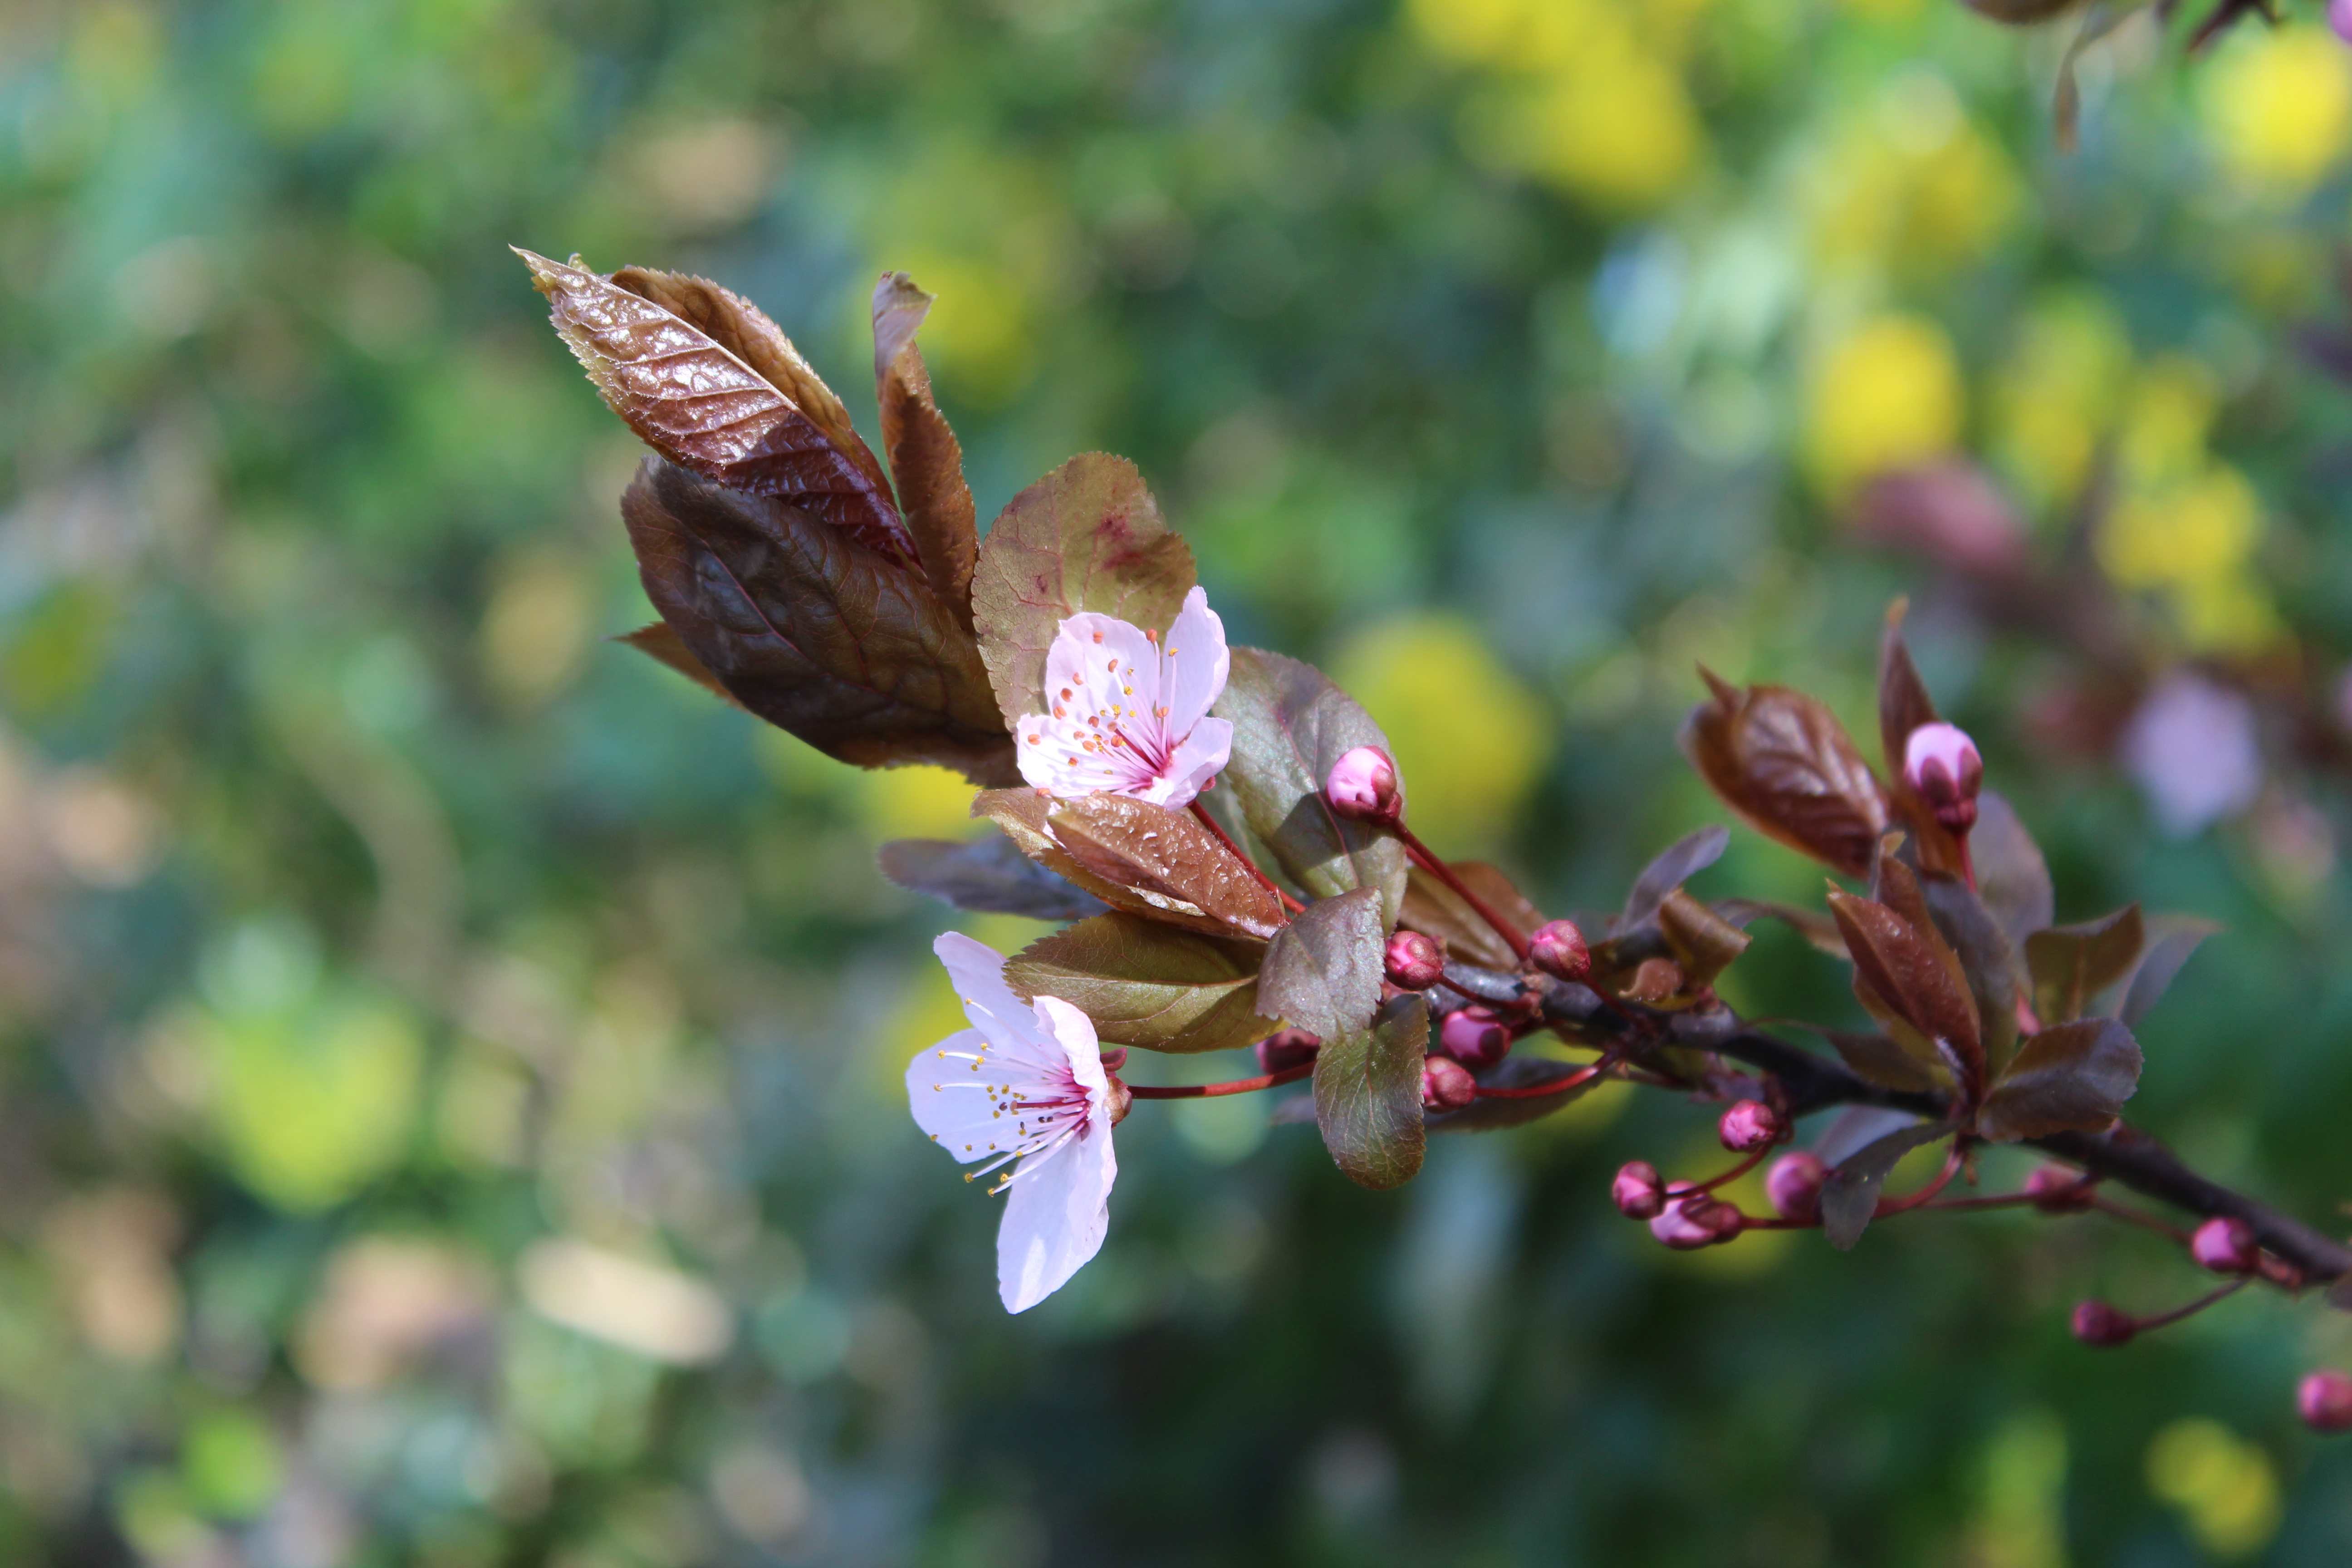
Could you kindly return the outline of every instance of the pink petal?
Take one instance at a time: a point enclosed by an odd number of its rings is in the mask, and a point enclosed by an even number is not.
[[[1149,714],[1166,700],[1160,691],[1159,648],[1137,626],[1116,617],[1094,612],[1084,612],[1065,618],[1048,652],[1045,700],[1049,713],[1058,706],[1078,723],[1094,715],[1109,723],[1114,704],[1128,713]]]
[[[1034,1016],[1045,1034],[1063,1048],[1072,1075],[1100,1108],[1108,1093],[1108,1079],[1102,1067],[1097,1033],[1092,1018],[1074,1005],[1055,996],[1039,995],[1034,1004]]]
[[[1166,721],[1169,734],[1181,738],[1192,729],[1209,710],[1226,685],[1230,670],[1230,656],[1220,617],[1208,608],[1205,591],[1196,586],[1190,591],[1163,643],[1169,655],[1161,700],[1171,710]]]
[[[1151,788],[1140,794],[1143,799],[1175,810],[1189,805],[1209,781],[1223,771],[1230,759],[1232,726],[1228,721],[1215,718],[1201,718],[1170,760],[1169,766]]]
[[[1014,1053],[1024,1061],[1040,1058],[1040,1037],[1032,1007],[1014,994],[1003,979],[1004,956],[984,944],[960,932],[946,932],[934,941],[933,951],[946,967],[970,1021],[996,1050]]]
[[[1009,1313],[1027,1310],[1060,1287],[1099,1250],[1108,1228],[1108,1196],[1118,1172],[1110,1129],[1106,1120],[1093,1120],[1083,1135],[1046,1156],[1010,1185],[998,1240],[1000,1297]],[[1034,1156],[1022,1162],[1025,1172],[1041,1157]]]

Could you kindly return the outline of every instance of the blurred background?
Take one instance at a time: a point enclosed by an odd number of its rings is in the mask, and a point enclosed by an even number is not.
[[[2340,1230],[2352,1187],[2352,907],[2337,868],[2352,752],[2352,401],[2345,294],[2352,58],[2311,13],[2240,27],[2192,66],[2144,14],[2084,58],[2081,150],[2059,152],[2049,110],[2069,31],[2011,33],[1940,0],[6,0],[0,39],[0,1561],[74,1566],[1543,1563],[1996,1568],[2352,1561],[2352,1453],[2294,1425],[2294,1376],[2352,1360],[2352,1319],[2248,1298],[2127,1352],[2084,1352],[2063,1328],[2079,1295],[2158,1308],[2199,1285],[2147,1237],[2009,1215],[1886,1227],[1849,1256],[1785,1235],[1678,1258],[1606,1207],[1616,1163],[1712,1167],[1706,1113],[1630,1090],[1516,1133],[1443,1142],[1408,1190],[1357,1191],[1263,1097],[1138,1109],[1103,1255],[1045,1307],[1008,1320],[993,1294],[993,1209],[908,1124],[900,1066],[959,1021],[927,942],[952,918],[875,873],[883,838],[961,833],[968,790],[944,774],[842,768],[604,638],[648,618],[614,509],[637,449],[582,380],[506,246],[706,273],[763,304],[872,426],[866,291],[899,267],[941,299],[924,339],[985,515],[1071,452],[1120,450],[1150,475],[1235,638],[1321,659],[1390,729],[1431,839],[1504,861],[1555,912],[1612,906],[1650,852],[1718,815],[1674,751],[1695,665],[1815,689],[1867,735],[1877,617],[1906,593],[1922,668],[2047,847],[2069,920],[2135,899],[2227,921],[2149,1023],[2138,1119],[2211,1168]],[[1855,1022],[1837,968],[1769,932],[1724,986],[1744,1008]],[[1743,832],[1699,891],[1815,899],[1819,872]],[[1136,1077],[1233,1077],[1239,1060],[1165,1059]],[[983,919],[965,928],[1008,949],[1038,929]]]

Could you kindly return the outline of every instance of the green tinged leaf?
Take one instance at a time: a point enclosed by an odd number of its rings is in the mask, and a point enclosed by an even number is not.
[[[878,280],[872,300],[877,394],[884,447],[897,488],[901,514],[924,572],[935,593],[968,630],[973,626],[972,587],[978,548],[975,503],[963,472],[961,445],[936,405],[928,372],[914,336],[934,300],[902,272],[889,272]]]
[[[1897,1091],[1920,1092],[1941,1088],[1940,1079],[1909,1051],[1885,1034],[1827,1029],[1823,1032],[1847,1067],[1871,1082]]]
[[[1949,1136],[1954,1129],[1945,1123],[1924,1123],[1885,1134],[1850,1156],[1832,1172],[1822,1194],[1822,1229],[1832,1245],[1841,1250],[1852,1249],[1871,1220],[1886,1178],[1904,1157],[1916,1149]]]
[[[1007,961],[1006,980],[1024,999],[1051,994],[1087,1012],[1105,1041],[1169,1052],[1193,1052],[1244,1047],[1275,1031],[1278,1023],[1257,1016],[1258,973],[1265,951],[1259,944],[1206,937],[1131,915],[1114,913],[1097,916],[1042,939]]]
[[[1266,939],[1285,927],[1281,904],[1233,851],[1190,815],[1122,795],[1100,794],[1078,799],[1055,801],[1045,816],[1053,837],[1080,866],[1097,877],[1132,892],[1155,907],[1194,910],[1243,934]]]
[[[1379,1001],[1384,974],[1384,932],[1376,895],[1370,889],[1360,889],[1312,903],[1283,927],[1265,952],[1260,974],[1259,1005],[1267,1017],[1279,1017],[1328,1041],[1336,1034],[1363,1030]]]
[[[1013,914],[1045,921],[1076,921],[1105,913],[1105,902],[1024,855],[1011,839],[999,831],[973,840],[903,839],[884,844],[877,858],[884,874],[898,886],[971,910]]]
[[[1379,1190],[1401,1185],[1418,1173],[1426,1151],[1420,1086],[1430,1026],[1423,995],[1410,992],[1382,1005],[1368,1028],[1360,1025],[1347,1033],[1325,1036],[1313,1069],[1313,1099],[1317,1121],[1327,1147],[1343,1173],[1361,1185]]]
[[[1677,886],[1660,904],[1656,916],[1661,932],[1691,988],[1709,984],[1746,951],[1750,940],[1743,930],[1720,917],[1715,910]]]
[[[622,510],[646,591],[688,653],[742,706],[839,760],[870,767],[924,762],[956,768],[982,784],[1015,778],[1011,738],[1002,727],[976,647],[920,579],[797,505],[734,489],[667,460],[649,458],[623,498]]]
[[[1156,633],[1167,630],[1196,580],[1191,552],[1181,538],[1167,530],[1138,469],[1124,458],[1094,452],[1074,458],[1017,495],[999,515],[979,551],[972,592],[974,621],[991,681],[1006,724],[1045,710],[1044,684],[1047,652],[1064,619],[1083,611],[1104,613]]]
[[[2068,1022],[2082,1016],[2095,997],[2129,974],[2140,960],[2145,942],[2145,930],[2139,908],[2135,904],[2094,921],[2037,931],[2025,940],[2025,957],[2032,978],[2036,1013],[2044,1025]]]
[[[1981,1137],[1998,1142],[2048,1136],[2065,1131],[2104,1131],[2136,1089],[2143,1057],[2127,1026],[2111,1018],[2095,1018],[2052,1026],[2028,1038],[2002,1079],[1994,1087],[1977,1113],[1976,1128]]]
[[[1979,897],[1998,921],[2014,946],[2021,946],[2032,933],[2048,928],[2054,919],[2054,895],[2050,870],[2038,846],[2006,798],[1988,788],[1979,795],[1979,818],[1969,836],[1970,851],[1977,874]]]
[[[1402,910],[1407,880],[1408,857],[1393,835],[1360,822],[1343,822],[1331,813],[1322,795],[1323,781],[1339,756],[1360,744],[1390,750],[1385,735],[1360,706],[1314,667],[1260,650],[1233,648],[1230,679],[1213,712],[1233,722],[1232,757],[1213,804],[1221,815],[1237,814],[1253,839],[1265,846],[1282,874],[1305,893],[1321,900],[1366,886],[1380,892],[1382,926],[1393,927]]]
[[[1517,956],[1506,941],[1454,891],[1433,873],[1416,865],[1410,867],[1400,924],[1444,941],[1449,955],[1489,969],[1514,970],[1519,965]],[[1542,923],[1544,918],[1500,869],[1481,861],[1451,862],[1450,869],[1474,891],[1526,933]]]

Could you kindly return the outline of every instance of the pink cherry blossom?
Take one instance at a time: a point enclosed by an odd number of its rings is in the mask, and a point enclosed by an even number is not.
[[[933,943],[956,987],[971,1026],[919,1053],[905,1075],[914,1120],[930,1137],[963,1163],[985,1162],[966,1181],[1018,1163],[989,1188],[992,1194],[1010,1192],[998,1235],[1000,1296],[1008,1312],[1024,1311],[1062,1286],[1100,1249],[1108,1226],[1108,1195],[1118,1171],[1112,1146],[1115,1093],[1103,1065],[1094,1026],[1087,1015],[1063,999],[1040,995],[1034,1004],[1022,1002],[1003,979],[1004,957],[971,937],[948,932]]]
[[[1114,616],[1087,611],[1064,619],[1046,658],[1046,712],[1024,716],[1014,728],[1018,765],[1025,780],[1043,792],[1066,798],[1112,792],[1175,809],[1190,804],[1229,760],[1232,725],[1207,714],[1229,679],[1230,658],[1221,621],[1195,586],[1163,638]]]

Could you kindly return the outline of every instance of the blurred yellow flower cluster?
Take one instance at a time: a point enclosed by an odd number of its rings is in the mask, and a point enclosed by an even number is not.
[[[1466,149],[1481,162],[1536,177],[1595,205],[1616,210],[1653,207],[1672,193],[1706,153],[1706,135],[1682,74],[1700,0],[1410,0],[1414,32],[1433,53],[1488,73],[1465,109],[1462,131]]]
[[[2230,34],[2204,79],[2203,120],[2223,171],[2260,191],[2290,199],[2307,195],[2339,163],[2352,143],[2352,59],[2340,41],[2318,26],[2277,28],[2239,27]]]
[[[1831,342],[1817,363],[1810,384],[1804,452],[1811,474],[1825,496],[1837,497],[1874,474],[1944,455],[1956,447],[1966,408],[1964,382],[1952,342],[1939,324],[1910,314],[1885,314],[1861,321]]]
[[[1866,109],[1844,118],[1819,154],[1806,160],[1801,176],[1814,252],[1826,268],[1874,274],[1883,270],[1906,279],[1932,279],[1975,265],[1992,251],[2020,209],[2019,180],[2001,146],[1969,117],[1953,88],[1935,71],[1918,68],[1895,73]]]
[[[2151,1442],[2147,1457],[2147,1477],[2151,1492],[2178,1510],[2199,1544],[2216,1558],[2241,1558],[2258,1552],[2276,1536],[2282,1521],[2282,1504],[2276,1471],[2264,1450],[2216,1422],[2202,1418],[2182,1418],[2164,1427]]]

